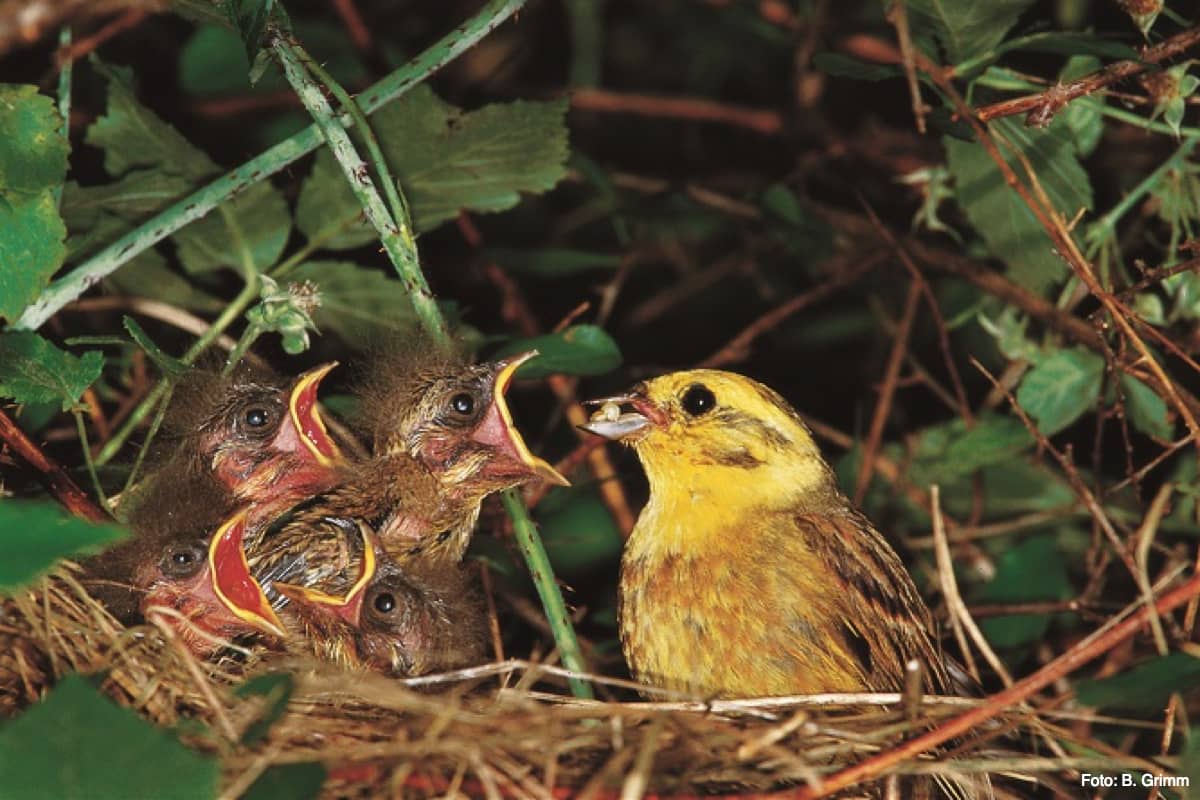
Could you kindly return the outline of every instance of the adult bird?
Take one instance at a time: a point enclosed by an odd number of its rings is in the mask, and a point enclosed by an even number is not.
[[[608,399],[583,429],[632,446],[644,466],[651,494],[625,547],[619,586],[619,630],[624,654],[634,676],[644,683],[707,697],[743,697],[831,692],[904,691],[907,664],[919,664],[926,693],[956,693],[947,661],[940,652],[930,612],[897,554],[870,521],[846,498],[803,421],[779,394],[750,378],[724,371],[696,370],[668,374],[636,385],[627,394]],[[914,784],[909,797],[929,796],[926,782]]]

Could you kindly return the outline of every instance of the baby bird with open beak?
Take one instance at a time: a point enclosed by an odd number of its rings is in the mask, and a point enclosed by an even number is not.
[[[432,542],[412,535],[411,528],[386,522],[377,529],[385,549],[398,555],[415,547],[418,552],[428,549],[453,561],[462,559],[485,496],[537,479],[564,486],[570,483],[548,463],[530,452],[513,420],[504,396],[520,366],[538,355],[534,350],[504,359],[471,366],[455,356],[429,355],[434,349],[416,348],[423,353],[419,356],[400,354],[384,357],[361,390],[362,405],[376,458],[404,465],[404,456],[414,460],[434,477],[447,505],[462,511],[453,525],[447,527],[445,519],[428,529],[436,536]]]
[[[235,587],[246,585],[249,573],[239,546],[245,533],[311,493],[325,489],[335,481],[343,456],[329,435],[316,403],[317,387],[334,363],[307,372],[289,383],[265,373],[241,370],[230,378],[200,369],[184,377],[176,389],[177,401],[169,408],[156,471],[126,500],[133,539],[83,565],[94,589],[118,617],[130,623],[153,608],[160,608],[198,654],[207,654],[220,647],[212,638],[253,634],[278,624],[271,617],[269,604],[252,601]],[[240,543],[235,553],[227,546],[230,537]],[[188,626],[212,635],[207,637],[187,631]]]
[[[343,536],[346,555],[357,561],[357,568],[344,570],[315,588],[275,581],[272,588],[290,601],[283,612],[293,630],[299,629],[301,646],[321,658],[348,668],[373,670],[394,676],[410,676],[477,663],[484,655],[485,629],[483,604],[466,579],[466,572],[457,565],[429,560],[408,561],[403,568],[380,550],[373,531],[351,520],[330,521]]]

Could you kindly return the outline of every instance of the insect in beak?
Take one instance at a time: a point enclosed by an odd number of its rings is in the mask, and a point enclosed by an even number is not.
[[[317,402],[317,393],[320,382],[339,363],[335,361],[307,371],[298,378],[289,396],[289,412],[291,420],[300,439],[319,464],[326,467],[332,466],[342,461],[342,454],[334,441],[329,435],[325,424],[321,416]]]
[[[496,372],[493,385],[492,402],[472,435],[475,441],[492,447],[500,454],[525,468],[528,472],[556,485],[569,486],[570,482],[547,462],[531,453],[514,423],[505,398],[505,394],[520,366],[538,355],[535,349],[495,363]]]
[[[284,629],[257,580],[252,576],[242,547],[248,510],[243,509],[222,524],[210,541],[208,557],[212,587],[217,597],[234,615],[261,631],[280,637],[284,636]]]
[[[585,404],[599,406],[587,423],[579,426],[583,430],[614,441],[636,440],[646,433],[651,425],[661,425],[665,423],[664,415],[643,394],[632,392],[622,395],[586,401]],[[632,410],[622,411],[622,406],[629,406]]]

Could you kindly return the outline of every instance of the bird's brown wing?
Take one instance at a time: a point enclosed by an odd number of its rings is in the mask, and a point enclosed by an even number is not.
[[[946,670],[933,638],[931,616],[909,574],[891,546],[863,515],[848,509],[844,512],[796,515],[795,524],[811,549],[819,554],[833,577],[842,587],[840,607],[845,648],[862,664],[870,686],[877,691],[902,691],[904,686],[905,663],[917,660],[925,671],[925,689],[942,694],[950,689]]]

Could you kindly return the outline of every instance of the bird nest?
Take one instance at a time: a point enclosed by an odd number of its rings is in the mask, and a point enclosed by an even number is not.
[[[63,568],[32,589],[5,600],[0,625],[0,714],[11,717],[69,672],[102,673],[105,692],[161,726],[176,727],[186,719],[201,722],[180,727],[189,745],[222,755],[226,796],[237,796],[272,764],[320,762],[327,768],[326,796],[633,797],[644,791],[660,796],[711,794],[747,795],[819,781],[821,776],[891,746],[976,702],[960,698],[924,698],[914,707],[897,696],[768,698],[744,701],[635,700],[629,682],[597,678],[600,692],[615,699],[587,701],[571,698],[563,689],[568,673],[550,664],[509,661],[409,680],[337,671],[324,664],[247,652],[212,663],[197,661],[163,624],[124,628]],[[903,764],[892,773],[1014,772],[1014,759],[994,751],[994,737],[1042,728],[1046,721],[1028,711],[997,718],[994,730],[940,757]],[[235,744],[264,717],[263,697],[238,697],[232,690],[253,675],[282,670],[292,673],[294,685],[286,710],[253,746]],[[840,796],[883,796],[878,788]]]

